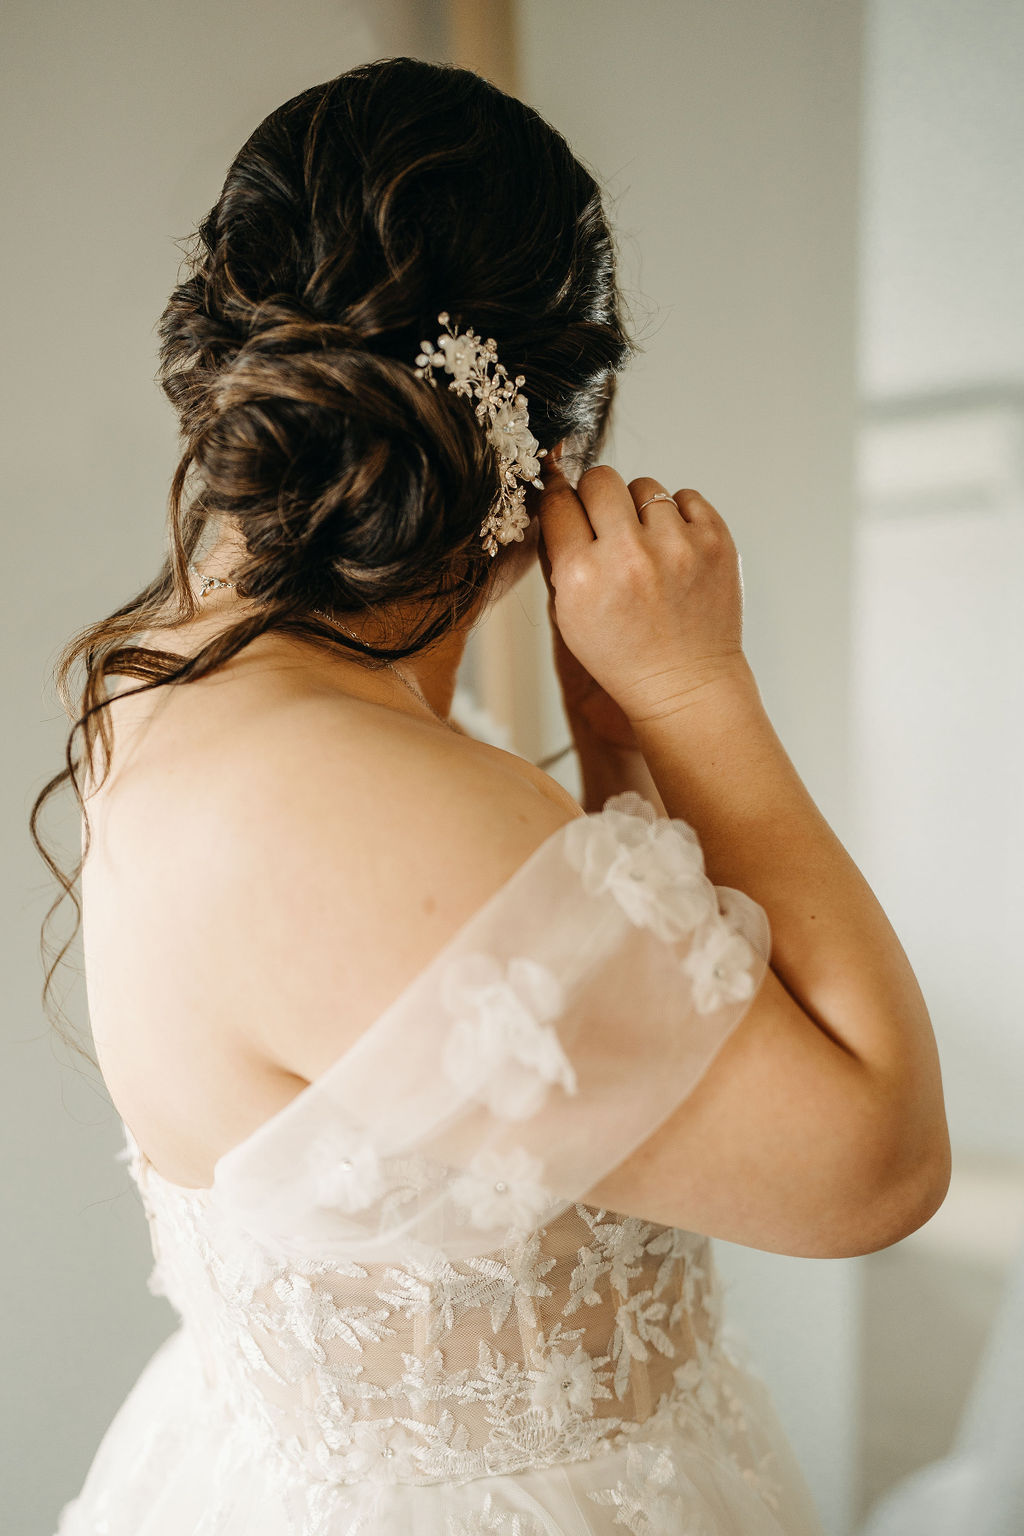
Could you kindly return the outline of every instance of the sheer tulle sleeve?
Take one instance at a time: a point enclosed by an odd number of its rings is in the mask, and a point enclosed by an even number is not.
[[[647,800],[632,792],[611,797],[600,811],[574,818],[541,844],[347,1052],[252,1136],[219,1161],[216,1177],[218,1192],[250,1233],[286,1251],[334,1261],[387,1261],[424,1246],[453,1258],[482,1255],[548,1222],[586,1193],[654,1131],[694,1086],[753,999],[769,964],[770,934],[766,912],[742,892],[710,883],[697,835],[684,820],[660,818]]]

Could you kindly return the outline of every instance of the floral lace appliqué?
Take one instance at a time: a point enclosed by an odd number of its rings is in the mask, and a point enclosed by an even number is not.
[[[710,1524],[698,1514],[685,1510],[678,1484],[678,1472],[669,1448],[644,1441],[637,1441],[628,1446],[626,1453],[626,1476],[607,1489],[591,1492],[589,1496],[595,1503],[609,1505],[615,1509],[615,1523],[624,1527],[635,1536],[696,1536],[716,1536]]]
[[[487,1492],[480,1509],[450,1516],[446,1524],[445,1536],[545,1536],[544,1528],[535,1516],[520,1511],[504,1510],[498,1507],[492,1494]]]
[[[702,1509],[685,1469],[693,1456],[707,1457],[774,1508],[781,1494],[770,1444],[724,1351],[717,1282],[706,1237],[579,1204],[495,1251],[460,1261],[419,1242],[401,1262],[371,1264],[262,1253],[259,1264],[239,1265],[245,1235],[219,1200],[145,1176],[140,1185],[158,1259],[150,1285],[179,1311],[201,1429],[184,1416],[154,1443],[153,1457],[167,1456],[170,1477],[185,1435],[201,1431],[232,1470],[239,1467],[288,1513],[287,1536],[326,1536],[340,1525],[366,1536],[394,1521],[386,1500],[402,1485],[445,1484],[450,1536],[534,1536],[550,1527],[485,1480],[547,1467],[587,1468],[585,1497],[633,1536],[674,1536],[701,1530]],[[223,1510],[214,1498],[203,1536],[227,1536],[238,1483],[227,1482]],[[65,1534],[98,1528],[109,1512],[100,1489],[97,1504],[81,1504]],[[519,1165],[520,1196],[538,1177],[527,1157]],[[488,1177],[494,1168],[481,1162],[472,1176]],[[204,1361],[215,1362],[215,1374],[203,1380]],[[478,1196],[465,1189],[468,1210]]]

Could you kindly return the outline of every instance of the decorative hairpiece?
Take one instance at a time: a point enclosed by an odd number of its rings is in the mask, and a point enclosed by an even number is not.
[[[447,387],[460,395],[476,397],[475,414],[480,421],[487,419],[486,435],[498,455],[501,479],[500,496],[479,529],[484,547],[493,558],[499,545],[522,540],[530,521],[524,509],[526,482],[542,490],[539,459],[546,453],[529,429],[527,397],[519,392],[526,379],[522,374],[510,382],[505,366],[498,361],[495,339],[482,340],[470,327],[463,332],[451,328],[449,312],[443,311],[437,317],[449,334],[439,336],[436,346],[428,341],[421,342],[422,351],[416,358],[416,375],[436,386],[433,370],[439,366],[454,376]]]

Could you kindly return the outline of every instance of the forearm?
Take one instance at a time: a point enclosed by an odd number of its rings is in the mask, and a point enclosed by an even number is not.
[[[869,885],[813,801],[771,725],[751,670],[745,664],[732,675],[707,687],[660,720],[631,723],[668,813],[688,821],[701,839],[709,878],[715,883],[740,889],[764,907],[772,929],[771,968],[811,1020],[830,1038],[877,1074],[879,1082],[891,1087],[901,1107],[925,1127],[943,1114],[938,1056],[925,1001],[903,948]]]
[[[600,811],[607,797],[632,789],[650,800],[660,815],[668,815],[660,794],[640,749],[620,747],[594,736],[583,719],[573,719],[570,726],[579,761],[582,784],[582,802],[585,812]]]

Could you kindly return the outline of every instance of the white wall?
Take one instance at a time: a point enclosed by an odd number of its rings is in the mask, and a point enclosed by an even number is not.
[[[853,733],[859,861],[894,923],[921,983],[938,1039],[953,1150],[953,1181],[945,1205],[920,1233],[866,1261],[866,1393],[872,1410],[864,1492],[874,1495],[946,1453],[1013,1248],[1024,1191],[1024,1040],[1020,1004],[1024,983],[1021,784],[1024,777],[1024,206],[1021,195],[1024,136],[1024,8],[1015,0],[870,0],[867,12],[859,370],[864,409],[859,451],[861,514],[855,546]],[[914,1533],[929,1524],[912,1493],[891,1528]],[[970,1529],[981,1531],[985,1517],[975,1509]]]
[[[745,645],[776,727],[819,806],[845,841],[852,833],[848,787],[851,544],[853,531],[860,103],[861,7],[800,0],[768,6],[749,0],[717,5],[659,0],[625,6],[614,0],[522,0],[522,94],[557,124],[610,188],[636,313],[648,352],[623,382],[616,432],[605,456],[627,479],[650,472],[673,489],[693,485],[713,502],[730,525],[741,551],[746,601]],[[731,1290],[732,1312],[758,1356],[833,1536],[850,1527],[857,1448],[857,1270],[855,1262],[799,1260],[716,1244]]]
[[[870,0],[865,85],[865,190],[862,235],[863,295],[861,375],[864,392],[871,397],[1024,378],[1024,199],[1021,195],[1024,124],[1024,5],[1010,0]]]
[[[954,1151],[1024,1159],[1024,1032],[1019,1023],[1024,974],[1020,861],[1024,838],[1019,789],[1024,773],[1024,201],[1024,7],[1014,0],[874,0],[868,13],[860,377],[866,410],[859,455],[864,519],[857,539],[855,720],[863,856],[919,974],[939,1040]]]
[[[938,1040],[953,1153],[1016,1158],[1024,1168],[1024,1036],[1019,1013],[1024,987],[1024,898],[1020,876],[1024,846],[1020,791],[1024,778],[1024,482],[1021,470],[1022,418],[1005,407],[964,405],[866,427],[863,467],[865,517],[858,534],[855,718],[862,862],[895,926],[922,985]]]

